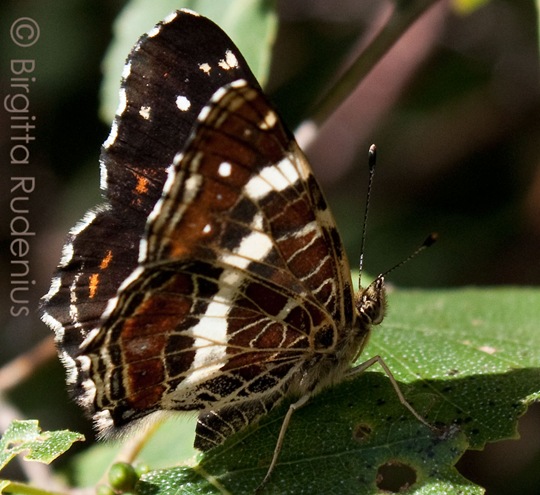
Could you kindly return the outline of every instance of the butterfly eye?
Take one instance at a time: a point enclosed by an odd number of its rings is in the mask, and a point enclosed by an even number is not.
[[[356,299],[356,308],[360,317],[366,320],[366,324],[371,324],[376,325],[381,323],[385,315],[386,307],[386,293],[384,281],[384,277],[380,276],[375,280],[369,286],[358,293]]]

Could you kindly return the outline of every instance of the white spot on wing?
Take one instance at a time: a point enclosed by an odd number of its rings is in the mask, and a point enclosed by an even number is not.
[[[146,120],[148,120],[150,119],[150,115],[151,107],[149,106],[141,106],[141,107],[139,110],[139,115]]]
[[[242,279],[239,273],[235,271],[229,271],[225,270],[220,278],[222,290],[215,296],[215,300],[226,301],[230,299],[231,301],[234,295],[233,288],[234,288],[240,285]]]
[[[139,245],[139,249],[138,262],[142,263],[146,260],[148,251],[148,244],[147,239],[144,237],[142,237]]]
[[[154,37],[159,34],[159,33],[161,29],[161,25],[157,25],[159,26],[156,26],[149,31],[148,30],[147,36],[150,38]]]
[[[158,201],[154,207],[148,218],[148,223],[152,223],[157,217],[161,211],[164,200],[169,194],[174,183],[176,175],[176,173],[174,165],[170,165],[167,169],[167,177],[166,181],[164,185],[162,196]],[[177,157],[180,161],[183,155],[181,152],[175,155],[175,162]],[[140,254],[143,255],[143,251],[141,248]]]
[[[83,341],[80,345],[81,349],[87,346],[90,342],[100,334],[100,328],[92,328],[88,333]],[[83,357],[86,357],[81,355],[79,359]]]
[[[162,22],[162,24],[166,24],[170,23],[176,19],[178,12],[173,12],[166,16]]]
[[[61,259],[59,263],[59,267],[66,267],[71,260],[72,260],[74,252],[73,244],[70,241],[63,246]]]
[[[103,147],[106,149],[113,145],[116,140],[118,132],[118,125],[116,121],[113,121],[109,135],[105,142],[104,141]]]
[[[272,191],[271,185],[267,182],[259,175],[252,177],[245,186],[246,190],[247,196],[253,199],[257,199],[261,198],[265,196]]]
[[[246,191],[248,196],[253,199],[259,199],[263,197],[273,190],[278,192],[282,191],[296,182],[300,177],[297,169],[289,157],[282,159],[278,164],[268,166],[262,169],[259,174],[250,179],[246,185]]]
[[[227,332],[227,322],[226,317],[230,306],[214,299],[207,307],[204,317],[192,328],[190,332],[195,339],[194,346],[196,353],[192,367],[197,370],[206,374],[208,365],[215,365],[222,366],[225,362],[226,354]],[[200,379],[196,376],[189,376],[186,380],[198,381]]]
[[[285,319],[289,314],[292,310],[298,306],[297,302],[293,299],[292,299],[288,301],[287,302],[276,316],[276,320],[285,320]]]
[[[69,312],[70,318],[73,323],[73,327],[79,327],[81,326],[78,312],[77,289],[78,282],[81,275],[79,272],[74,278],[72,283],[69,288],[70,292],[70,299]]]
[[[108,318],[114,309],[117,303],[118,299],[119,298],[115,297],[110,299],[109,300],[105,309],[101,317],[105,319]],[[142,267],[138,267],[134,272],[137,272],[137,270],[141,270],[142,272]],[[122,287],[124,286],[127,280],[127,279],[122,283]]]
[[[77,236],[83,231],[93,222],[97,215],[97,211],[91,210],[84,215],[81,221],[78,222],[70,231],[70,236]]]
[[[124,112],[126,110],[127,104],[127,100],[126,89],[122,87],[119,92],[119,103],[118,107],[116,111],[116,115],[121,116]]]
[[[178,165],[183,158],[184,155],[183,152],[180,152],[176,153],[173,159],[173,165]],[[170,170],[168,170],[167,173],[170,173]]]
[[[167,178],[163,190],[162,196],[155,205],[147,220],[147,224],[163,225],[160,222],[160,217],[163,207],[167,200],[176,181],[177,172],[174,164],[170,165],[167,170]],[[185,211],[186,207],[196,194],[196,189],[202,179],[200,175],[193,174],[184,182],[185,188],[183,206],[176,211],[170,221],[172,225],[179,220]],[[140,264],[146,260],[147,254],[147,243],[145,238],[141,238],[138,260]],[[181,160],[183,155],[182,153],[177,153],[174,158],[175,164]]]
[[[186,335],[195,339],[193,346],[196,350],[195,356],[186,377],[172,394],[185,396],[196,385],[214,376],[226,362],[227,356],[227,316],[236,288],[241,282],[241,277],[238,272],[225,270],[220,277],[218,285],[220,289],[209,304],[204,315],[195,326],[185,332]]]
[[[200,17],[200,14],[194,11],[187,8],[183,8],[179,10],[181,11],[181,12],[192,15],[196,17]]]
[[[66,379],[66,383],[69,385],[73,385],[77,382],[78,372],[75,360],[73,360],[65,350],[60,355],[60,359],[66,369],[67,374]]]
[[[100,159],[100,187],[102,191],[106,191],[108,187],[108,173],[107,168],[103,160]]]
[[[230,163],[228,162],[222,162],[219,166],[218,170],[218,174],[222,177],[228,177],[230,176],[232,171],[232,167]]]
[[[247,81],[243,79],[238,79],[229,84],[231,87],[240,88],[246,86],[247,86]]]
[[[272,128],[276,125],[277,121],[277,116],[275,112],[271,110],[269,110],[262,121],[259,123],[259,127],[264,130],[268,130]]]
[[[61,287],[61,277],[55,277],[51,282],[51,286],[47,294],[42,298],[46,301],[48,301],[54,296],[58,293]],[[56,324],[49,324],[51,328],[56,331],[56,325],[57,324],[60,325],[56,320],[46,313],[43,315],[43,319],[47,324],[50,317]],[[47,318],[47,320],[44,319]]]
[[[199,190],[202,183],[202,177],[198,174],[192,175],[185,181],[185,191],[184,202],[191,203]]]
[[[228,91],[228,86],[224,86],[216,90],[211,99],[209,104],[206,105],[200,112],[197,118],[198,122],[204,122],[208,116],[212,108],[214,103],[219,102],[222,98]],[[237,80],[230,84],[231,87],[240,87],[246,84],[246,80]]]
[[[102,410],[97,412],[93,415],[94,425],[96,430],[100,432],[105,432],[110,429],[114,427],[114,422],[109,411],[107,410]]]
[[[201,63],[203,64],[199,64],[199,69],[203,71],[204,73],[209,74],[211,70],[211,66],[207,63]]]
[[[46,325],[54,331],[55,335],[55,341],[60,343],[64,340],[65,329],[61,323],[57,320],[47,313],[42,313],[41,319]],[[43,299],[47,300],[50,294],[46,294],[48,295]]]
[[[91,378],[87,378],[81,384],[84,391],[80,397],[79,402],[87,407],[92,405],[94,401],[96,394],[96,386],[95,382]],[[79,369],[83,374],[88,375],[90,371],[91,361],[89,357],[84,355],[82,355],[76,358],[76,362]]]
[[[270,237],[264,232],[253,230],[251,234],[243,238],[239,245],[232,253],[223,255],[222,262],[240,269],[244,269],[254,260],[261,260],[272,250],[273,243]],[[263,224],[260,212],[255,217],[252,224],[252,227]]]
[[[209,104],[202,109],[198,116],[198,121],[200,122],[204,122],[206,119],[211,109],[211,107]]]
[[[218,64],[222,69],[227,70],[238,67],[238,61],[236,57],[232,51],[228,50],[227,50],[225,54],[225,58],[220,60]]]
[[[124,65],[122,72],[122,76],[123,80],[127,79],[129,76],[131,72],[131,60]]]
[[[143,276],[144,268],[139,265],[124,281],[119,287],[118,292],[124,291],[132,282],[138,279]],[[110,316],[110,312],[108,312],[109,309],[112,310],[112,308],[107,308],[103,314],[103,318],[104,317]],[[114,298],[109,301],[117,300]],[[108,306],[112,306],[112,304],[108,304]]]
[[[225,286],[220,289],[208,306],[204,315],[195,326],[184,333],[194,339],[193,347],[196,351],[195,356],[186,377],[179,385],[175,392],[177,394],[184,389],[190,389],[195,385],[208,379],[213,375],[226,363],[227,353],[227,314],[231,305],[226,303],[232,299],[232,288]]]
[[[289,184],[293,184],[300,179],[300,176],[297,168],[291,159],[286,158],[278,162],[277,167],[283,175],[287,180]]]
[[[182,111],[188,111],[191,106],[191,102],[186,96],[180,95],[176,97],[176,106]]]
[[[261,215],[256,215],[253,219],[251,226],[252,229],[262,231],[263,229],[263,216]]]
[[[227,64],[231,67],[238,67],[238,61],[236,57],[233,52],[229,51],[227,51],[226,54],[226,60]]]

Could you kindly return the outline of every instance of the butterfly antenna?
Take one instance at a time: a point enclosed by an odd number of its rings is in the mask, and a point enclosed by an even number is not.
[[[434,232],[429,234],[420,246],[415,249],[411,254],[401,261],[396,264],[395,265],[378,276],[376,280],[386,277],[389,273],[402,266],[414,258],[420,253],[427,248],[432,246],[436,242],[438,238],[438,234]]]
[[[359,272],[358,287],[361,288],[361,279],[362,275],[365,246],[367,225],[371,193],[375,170],[376,160],[376,147],[373,143],[368,150],[368,158],[369,174],[364,215],[363,222],[363,227],[361,239],[361,246],[359,262]]]

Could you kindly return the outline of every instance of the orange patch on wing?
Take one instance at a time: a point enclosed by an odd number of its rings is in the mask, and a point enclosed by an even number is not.
[[[99,283],[99,274],[95,273],[90,276],[89,281],[89,297],[92,298],[94,297],[97,291]]]
[[[113,251],[109,250],[106,255],[102,260],[100,264],[100,269],[106,269],[110,263],[113,257],[112,252]]]
[[[148,180],[146,177],[138,176],[137,179],[137,184],[135,189],[137,193],[142,194],[143,194],[147,193],[148,189]]]

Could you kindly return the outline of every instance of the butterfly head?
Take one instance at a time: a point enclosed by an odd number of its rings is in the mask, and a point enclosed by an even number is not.
[[[379,276],[369,285],[365,288],[359,290],[356,295],[355,300],[356,309],[361,319],[368,325],[374,324],[375,325],[380,324],[384,318],[386,310],[386,290],[383,276]]]

